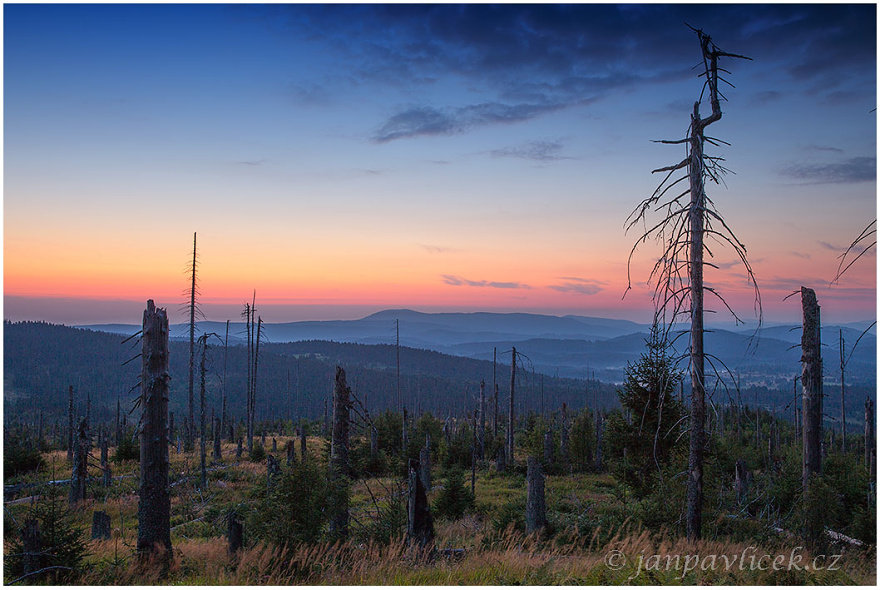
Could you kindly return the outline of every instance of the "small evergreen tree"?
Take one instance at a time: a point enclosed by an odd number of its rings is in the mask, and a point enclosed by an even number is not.
[[[474,505],[474,496],[465,484],[464,470],[457,466],[449,470],[445,486],[441,490],[435,502],[434,512],[438,518],[445,518],[449,520],[456,520],[462,518],[465,513],[473,509]]]
[[[674,361],[668,351],[668,345],[655,323],[646,342],[647,350],[636,363],[629,364],[626,370],[626,380],[618,394],[624,412],[628,414],[629,420],[618,412],[609,417],[606,432],[607,447],[612,459],[612,472],[633,490],[637,497],[644,497],[655,489],[659,474],[668,466],[677,447],[678,428],[674,428],[682,418],[681,403],[676,399],[675,391],[683,375],[674,367]]]

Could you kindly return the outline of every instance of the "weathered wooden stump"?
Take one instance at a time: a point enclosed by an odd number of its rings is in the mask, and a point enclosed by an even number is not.
[[[301,460],[304,462],[307,458],[307,439],[305,427],[300,428],[300,438],[301,456]]]
[[[277,441],[275,437],[273,437],[272,440],[272,453],[277,452]]]
[[[425,549],[433,544],[434,534],[433,520],[430,511],[425,488],[420,475],[420,466],[419,461],[409,459],[408,514],[407,541],[410,545]]]
[[[553,439],[552,432],[549,428],[545,433],[543,441],[543,448],[544,464],[549,471],[551,469],[554,461]]]
[[[93,511],[93,520],[91,532],[91,539],[102,539],[109,540],[111,537],[111,519],[108,513],[104,511]]]
[[[530,455],[527,460],[527,498],[525,523],[526,525],[526,533],[531,534],[539,532],[545,528],[547,523],[546,516],[546,509],[544,487],[544,476],[540,462],[536,457]]]
[[[740,459],[735,463],[735,488],[738,504],[742,505],[746,498],[748,490],[749,482],[751,475],[747,468],[745,461]]]
[[[239,459],[242,457],[243,449],[243,441],[241,436],[240,436],[237,443],[236,454],[236,458]]]
[[[23,566],[24,574],[30,574],[43,568],[43,564],[45,560],[39,528],[39,522],[33,518],[29,518],[25,520],[21,534],[23,549]]]
[[[140,435],[140,481],[138,511],[138,533],[137,548],[139,552],[148,553],[164,547],[167,556],[171,556],[170,517],[170,492],[168,476],[169,464],[168,434],[169,364],[169,337],[168,320],[165,310],[154,307],[153,301],[149,300],[143,317],[142,380],[141,406],[143,410]]]
[[[268,454],[267,457],[267,487],[271,489],[280,473],[280,467],[278,462],[272,454]]]
[[[426,492],[430,492],[432,486],[431,481],[431,471],[430,450],[426,442],[426,446],[422,447],[420,454],[419,465],[420,463],[420,476]]]
[[[289,440],[286,444],[286,460],[288,466],[293,465],[296,461],[296,446],[294,440]]]
[[[228,548],[228,554],[230,558],[235,558],[238,552],[243,546],[244,537],[243,536],[243,526],[242,522],[238,520],[237,514],[233,511],[230,511],[227,516],[228,530],[227,528]]]

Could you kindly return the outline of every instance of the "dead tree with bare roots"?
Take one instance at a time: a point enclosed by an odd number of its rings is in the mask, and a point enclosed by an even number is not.
[[[703,339],[704,294],[714,295],[739,323],[739,317],[716,290],[704,284],[704,266],[719,268],[703,258],[714,256],[706,240],[731,248],[744,267],[750,284],[754,287],[756,315],[761,318],[760,294],[743,244],[732,231],[705,192],[706,179],[719,184],[727,171],[721,157],[707,155],[704,151],[705,142],[715,146],[730,144],[705,135],[706,128],[722,118],[721,101],[724,97],[718,88],[719,82],[728,82],[720,76],[719,58],[751,59],[721,51],[705,32],[691,28],[698,36],[702,52],[701,77],[705,78],[703,93],[694,104],[687,136],[683,139],[659,142],[666,144],[682,144],[687,150],[686,157],[677,164],[655,170],[667,173],[657,189],[632,212],[625,223],[627,231],[640,223],[644,229],[633,247],[628,260],[628,270],[637,247],[652,238],[662,244],[662,251],[650,274],[648,282],[653,289],[656,321],[663,326],[663,338],[668,338],[678,321],[690,321],[690,349],[689,360],[692,386],[686,520],[688,539],[698,539],[701,535],[703,488],[703,458],[706,441],[706,385],[705,362],[709,362],[713,370],[718,359],[704,352]],[[700,114],[700,104],[707,90],[712,114],[704,118]],[[654,215],[659,215],[659,220],[648,220]],[[677,178],[676,171],[687,171]]]

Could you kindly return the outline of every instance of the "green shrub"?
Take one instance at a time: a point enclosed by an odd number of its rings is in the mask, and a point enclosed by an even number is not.
[[[134,431],[130,429],[123,434],[111,459],[116,463],[121,463],[125,461],[140,461],[140,455],[139,437],[135,436]]]
[[[435,502],[434,513],[438,518],[444,518],[450,520],[456,520],[462,518],[466,512],[472,511],[475,505],[474,497],[469,488],[465,487],[464,472],[460,468],[456,467],[449,470],[445,485],[440,491]]]
[[[250,461],[260,463],[266,460],[266,454],[265,450],[260,442],[256,442],[250,454]]]
[[[74,581],[81,570],[83,561],[87,554],[87,548],[82,531],[76,524],[76,518],[61,495],[60,489],[50,486],[20,522],[23,527],[27,520],[36,520],[39,528],[41,554],[32,558],[31,570],[36,571],[48,568],[44,573],[26,578],[26,584],[32,584],[41,581],[57,584],[70,583]],[[20,529],[11,539],[8,552],[4,558],[4,574],[8,583],[24,575],[25,562],[23,542]]]
[[[44,462],[38,450],[30,445],[18,434],[13,434],[6,437],[3,450],[4,458],[3,462],[4,468],[4,480],[18,475],[38,470],[44,466]]]

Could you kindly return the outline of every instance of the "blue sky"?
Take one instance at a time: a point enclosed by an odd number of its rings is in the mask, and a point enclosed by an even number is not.
[[[186,285],[184,270],[194,231],[199,233],[203,303],[218,321],[256,289],[271,322],[312,317],[353,317],[381,307],[545,312],[644,318],[651,316],[646,270],[658,250],[649,243],[636,255],[634,291],[621,300],[626,284],[626,258],[637,235],[623,233],[625,217],[660,181],[650,170],[679,162],[683,151],[650,140],[682,138],[699,91],[699,44],[684,22],[707,31],[721,48],[754,60],[731,60],[724,117],[710,132],[732,145],[716,151],[736,174],[708,192],[749,250],[770,320],[797,318],[797,306],[781,299],[802,284],[816,287],[826,317],[859,320],[875,313],[876,258],[868,255],[832,288],[839,253],[876,214],[876,6],[848,5],[36,5],[5,4],[4,9],[4,316],[78,323],[137,319],[147,297],[176,309]],[[714,281],[749,316],[749,291],[731,252],[717,251]]]

